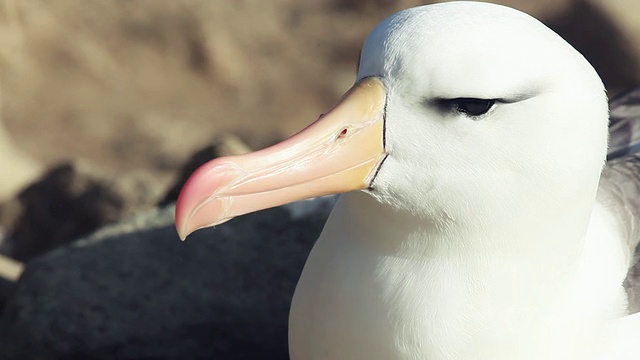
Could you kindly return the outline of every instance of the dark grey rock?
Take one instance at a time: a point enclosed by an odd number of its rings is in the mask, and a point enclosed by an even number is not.
[[[183,242],[179,240],[173,227],[173,208],[169,207],[100,231],[88,238],[54,251],[29,263],[0,320],[0,348],[5,359],[288,359],[287,340],[288,309],[296,283],[311,246],[319,234],[333,203],[333,198],[324,198],[265,211],[236,219],[215,228],[200,230]]]
[[[79,161],[74,161],[53,167],[37,181],[22,190],[17,197],[11,199],[0,207],[0,225],[6,230],[6,239],[1,245],[1,251],[5,254],[21,261],[25,261],[84,236],[109,223],[117,221],[142,209],[150,209],[157,200],[159,192],[153,187],[148,175],[143,173],[133,173],[129,175],[117,177],[89,164]]]

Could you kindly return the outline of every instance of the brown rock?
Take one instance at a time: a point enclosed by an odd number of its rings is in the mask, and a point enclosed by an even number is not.
[[[640,64],[634,50],[633,41],[627,37],[624,31],[620,26],[601,5],[597,5],[591,1],[581,0],[575,0],[568,9],[544,20],[545,24],[558,33],[581,53],[594,67],[601,77],[610,95],[629,89],[640,81]]]
[[[0,202],[13,196],[24,187],[37,178],[41,171],[41,165],[18,149],[0,120]]]

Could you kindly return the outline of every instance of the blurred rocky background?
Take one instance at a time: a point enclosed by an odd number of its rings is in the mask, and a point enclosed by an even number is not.
[[[269,145],[301,129],[323,112],[353,83],[360,47],[369,31],[382,19],[401,9],[429,2],[410,0],[276,0],[272,1],[76,0],[0,0],[0,307],[0,359],[286,359],[286,319],[290,296],[305,258],[330,208],[330,199],[259,213],[204,232],[181,244],[171,225],[171,206],[185,178],[202,162],[217,156],[242,153]],[[640,82],[640,0],[505,0],[498,1],[536,16],[580,50],[599,71],[611,97]]]

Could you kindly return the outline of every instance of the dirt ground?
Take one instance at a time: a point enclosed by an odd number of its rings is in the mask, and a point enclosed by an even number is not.
[[[0,78],[2,122],[18,147],[39,164],[46,166],[71,158],[81,158],[117,174],[138,170],[150,172],[160,182],[167,182],[188,156],[224,133],[238,133],[251,147],[258,148],[296,132],[326,110],[353,82],[360,47],[367,34],[380,20],[401,9],[425,2],[380,0],[258,1],[135,0],[131,1],[97,0],[0,0]],[[640,0],[542,0],[504,0],[499,2],[524,10],[541,19],[581,50],[600,72],[611,95],[640,82]]]

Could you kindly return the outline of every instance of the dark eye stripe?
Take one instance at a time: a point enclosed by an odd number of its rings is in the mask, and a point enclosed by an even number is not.
[[[460,99],[456,99],[455,102],[456,109],[460,112],[473,116],[478,116],[484,114],[489,111],[494,104],[495,104],[495,100],[478,99],[468,98],[464,98]]]
[[[488,112],[497,101],[493,99],[463,98],[457,98],[453,99],[438,99],[438,105],[446,111],[451,111],[465,114],[465,115],[473,117],[480,116]]]

